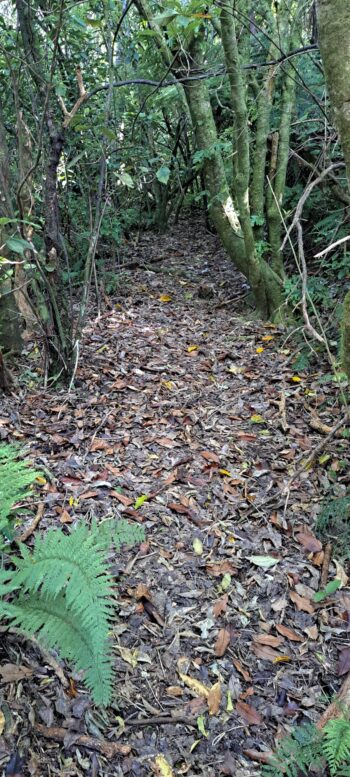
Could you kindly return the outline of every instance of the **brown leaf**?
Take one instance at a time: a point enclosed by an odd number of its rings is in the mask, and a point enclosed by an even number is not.
[[[64,509],[63,509],[60,515],[60,523],[65,524],[72,523],[73,519],[71,515]]]
[[[233,566],[233,564],[228,561],[221,561],[223,562],[212,563],[206,564],[206,571],[215,577],[218,577],[227,573],[233,575],[237,574],[237,568]]]
[[[126,506],[130,506],[133,504],[134,500],[129,497],[114,490],[110,490],[110,495],[114,497],[124,505]]]
[[[217,657],[222,657],[226,651],[227,648],[230,643],[231,635],[229,629],[222,628],[219,632],[215,645],[214,652]]]
[[[285,637],[293,641],[299,642],[303,642],[303,638],[293,630],[286,626],[282,624],[276,624],[276,630]]]
[[[249,682],[251,679],[249,672],[244,668],[241,662],[237,659],[233,659],[233,663],[236,669],[243,677],[246,682]]]
[[[221,701],[222,691],[220,682],[216,682],[211,688],[208,695],[207,699],[209,714],[211,715],[215,715],[219,712]]]
[[[301,596],[295,591],[290,591],[290,598],[296,606],[299,611],[301,610],[310,613],[308,614],[313,614],[315,609],[311,601]]]
[[[25,666],[8,663],[9,664],[3,664],[0,668],[0,679],[2,683],[6,683],[17,682],[23,679],[31,677],[34,671]]]
[[[262,645],[253,643],[252,650],[257,657],[263,660],[276,661],[280,656],[279,652],[273,648],[267,645]]]
[[[201,451],[201,456],[208,461],[218,464],[220,463],[220,459],[218,455],[215,453],[211,451],[203,450],[205,451]]]
[[[261,715],[255,708],[243,701],[239,700],[236,704],[236,710],[241,717],[245,720],[248,725],[259,725],[262,723],[263,719]]]
[[[303,630],[311,640],[317,640],[318,636],[318,629],[316,624],[312,625],[313,626],[303,628]]]
[[[218,617],[223,613],[225,612],[227,607],[228,601],[228,594],[225,594],[222,596],[213,603],[212,610],[214,617]]]
[[[187,514],[190,512],[189,508],[180,503],[168,503],[167,507],[173,511],[180,514]]]
[[[322,551],[322,543],[310,532],[299,532],[296,536],[297,541],[308,551],[313,553],[317,553]]]
[[[350,648],[346,647],[340,651],[338,659],[337,671],[338,677],[348,673],[350,670]]]
[[[279,647],[283,642],[283,638],[268,634],[259,634],[253,637],[254,644],[255,643],[272,647]]]
[[[107,454],[112,454],[113,452],[113,447],[111,447],[111,443],[105,440],[101,439],[95,438],[91,444],[90,448],[90,452],[103,451]]]
[[[177,697],[182,696],[184,692],[182,688],[178,686],[170,686],[166,688],[166,695],[170,697]]]

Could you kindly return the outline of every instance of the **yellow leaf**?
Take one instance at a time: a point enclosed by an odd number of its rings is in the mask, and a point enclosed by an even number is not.
[[[5,717],[2,711],[0,709],[0,736],[2,735],[5,727]]]
[[[296,375],[291,377],[291,381],[297,383],[301,382],[301,378],[298,376]]]
[[[171,381],[167,381],[163,380],[161,384],[170,390],[172,390],[174,386],[174,383]]]
[[[190,748],[190,753],[192,753],[195,749],[201,742],[202,740],[198,739],[200,740],[195,740],[192,744]]]
[[[202,555],[203,551],[203,545],[200,539],[199,538],[195,538],[193,542],[193,545],[194,551],[196,554],[197,555]]]
[[[330,458],[330,454],[324,454],[320,456],[318,460],[320,465],[322,465],[328,462]]]
[[[287,662],[291,661],[291,660],[290,656],[286,655],[282,655],[273,659],[273,663],[280,663]]]
[[[227,699],[226,710],[228,713],[232,712],[234,708],[233,705],[231,693],[228,689],[227,694]]]
[[[250,421],[253,423],[258,424],[265,423],[265,421],[263,417],[259,414],[255,414],[251,416]]]
[[[227,476],[231,476],[231,474],[228,470],[224,469],[219,469],[218,472],[219,474]]]
[[[180,673],[179,676],[186,686],[188,687],[198,696],[205,697],[203,698],[207,699],[211,690],[205,686],[198,680],[189,676]]]
[[[244,368],[235,366],[236,365],[230,365],[227,369],[228,372],[232,374],[241,374],[244,370]]]
[[[37,476],[36,478],[36,482],[41,485],[45,485],[47,481],[46,480],[45,478],[41,476]]]
[[[261,337],[262,341],[267,342],[271,341],[275,338],[274,337],[273,335],[267,335],[265,336]]]
[[[188,353],[190,353],[196,351],[197,351],[199,346],[197,345],[189,345],[187,349]]]
[[[156,770],[156,775],[159,777],[174,777],[174,773],[171,767],[163,755],[157,755],[154,761],[154,763]]]
[[[228,589],[230,587],[231,583],[231,576],[229,573],[225,573],[223,576],[221,583],[221,590],[224,591]]]
[[[131,649],[124,647],[118,646],[117,650],[118,649],[121,655],[122,659],[128,663],[134,668],[137,666],[139,653],[138,649],[131,650]]]
[[[259,354],[263,352],[264,350],[264,348],[263,347],[260,347],[256,348],[256,353]]]
[[[168,302],[172,301],[172,297],[168,294],[162,294],[161,296],[160,294],[159,300],[162,302]]]

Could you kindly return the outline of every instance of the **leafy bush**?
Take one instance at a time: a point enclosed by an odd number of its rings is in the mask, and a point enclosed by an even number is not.
[[[334,553],[342,558],[350,558],[350,494],[346,496],[324,501],[316,522],[316,535],[323,541],[332,541]]]
[[[322,769],[322,774],[326,774],[325,767],[331,777],[344,777],[350,774],[350,721],[343,716],[329,721],[321,731],[311,724],[296,727],[293,732],[282,740],[270,764],[263,767],[263,774],[267,777],[297,777],[301,774],[307,775],[311,766],[315,769]]]

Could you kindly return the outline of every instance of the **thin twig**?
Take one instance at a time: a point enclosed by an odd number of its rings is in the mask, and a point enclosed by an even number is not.
[[[321,574],[320,581],[320,588],[323,589],[326,585],[328,580],[329,568],[332,552],[332,543],[328,542],[325,548]]]

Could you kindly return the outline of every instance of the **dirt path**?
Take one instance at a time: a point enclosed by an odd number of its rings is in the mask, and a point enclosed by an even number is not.
[[[322,553],[312,531],[318,503],[325,493],[332,494],[340,463],[348,460],[347,441],[335,438],[327,450],[328,460],[300,474],[292,484],[287,503],[280,493],[300,464],[300,454],[308,455],[323,438],[315,420],[332,428],[340,413],[335,389],[321,386],[318,374],[294,373],[290,346],[282,332],[252,319],[249,308],[244,309],[246,288],[218,251],[215,239],[196,223],[180,225],[168,239],[145,235],[137,246],[128,246],[129,257],[141,256],[144,269],[128,272],[124,296],[110,298],[111,307],[89,325],[73,391],[42,392],[29,386],[15,399],[5,399],[0,411],[1,436],[29,446],[33,458],[53,475],[38,497],[46,503],[41,528],[114,515],[144,522],[147,540],[137,553],[130,550],[112,562],[119,589],[119,614],[113,635],[116,651],[116,701],[106,714],[93,709],[79,681],[69,696],[36,648],[9,635],[0,648],[1,663],[18,663],[32,669],[33,676],[0,686],[0,697],[12,722],[0,741],[0,756],[4,765],[19,745],[25,775],[128,775],[142,777],[156,772],[156,756],[161,754],[172,767],[174,775],[195,774],[206,776],[259,774],[248,755],[270,749],[279,735],[295,722],[317,719],[342,679],[336,677],[337,650],[345,647],[350,600],[345,588],[320,606],[313,602],[322,567]],[[130,752],[111,759],[76,744],[78,734],[124,744]],[[66,747],[35,733],[35,722],[47,727],[66,728]],[[339,496],[348,485],[345,474],[338,482]],[[144,504],[135,511],[136,498],[147,494]]]

